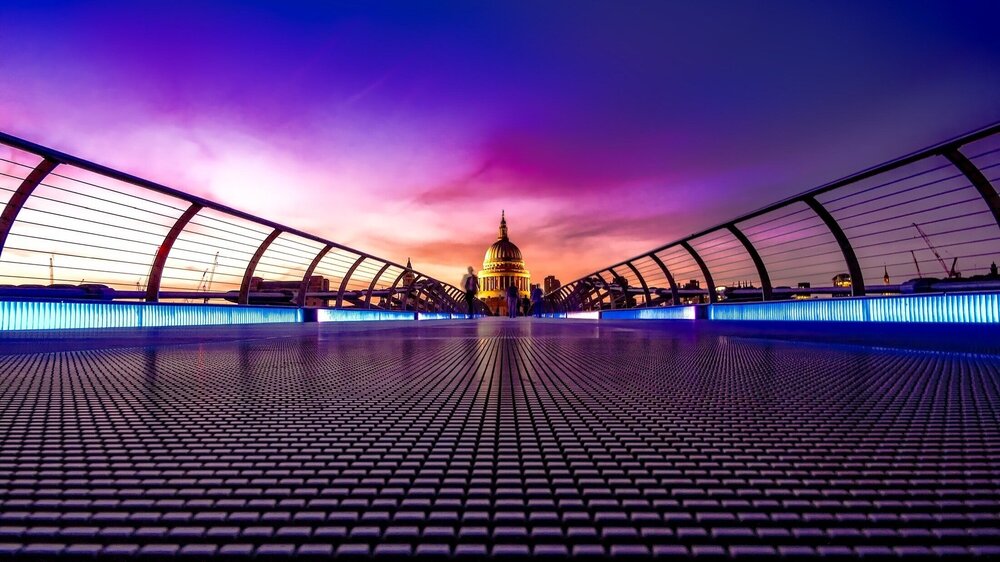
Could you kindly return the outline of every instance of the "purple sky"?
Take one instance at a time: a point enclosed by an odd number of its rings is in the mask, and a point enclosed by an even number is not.
[[[0,4],[0,129],[394,259],[455,282],[469,263],[479,268],[486,246],[493,241],[501,208],[536,280],[553,273],[566,280],[792,194],[957,134],[1000,120],[1000,4],[994,2],[579,2],[74,2],[35,0]]]

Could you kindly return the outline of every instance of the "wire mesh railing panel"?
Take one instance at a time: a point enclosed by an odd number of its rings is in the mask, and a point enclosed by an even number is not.
[[[380,272],[385,264],[385,262],[369,257],[359,263],[350,277],[345,288],[345,297],[342,305],[346,307],[366,307],[367,293],[375,276]]]
[[[1000,180],[1000,135],[995,135],[969,143],[961,147],[961,152],[990,180],[994,187],[998,186],[996,181]]]
[[[40,285],[59,285],[63,286],[102,285],[118,290],[141,290],[149,273],[156,251],[164,237],[183,210],[183,202],[161,195],[145,199],[138,195],[135,187],[68,166],[60,166],[41,182],[26,201],[11,229],[5,245],[0,267],[8,275]]]
[[[0,210],[4,209],[11,197],[21,185],[25,179],[38,165],[42,161],[41,157],[12,148],[0,145]]]
[[[249,263],[259,247],[270,233],[265,227],[212,209],[201,209],[180,233],[170,253],[164,271],[160,291],[186,291],[208,293],[239,291]]]
[[[735,298],[734,289],[760,288],[761,284],[759,275],[751,257],[741,242],[727,229],[721,229],[700,237],[692,239],[689,243],[705,262],[713,278],[720,299]]]
[[[961,150],[981,173],[994,189],[1000,188],[1000,135],[996,135],[965,145]],[[978,273],[982,273],[983,264],[991,265],[999,256],[989,256],[988,259],[977,259],[969,270]]]
[[[5,146],[0,146],[0,210],[6,209],[8,203],[27,178],[42,160],[41,157]],[[38,284],[38,272],[35,268],[21,266],[15,262],[22,260],[22,255],[15,256],[10,260],[15,263],[4,264],[2,259],[10,257],[14,252],[4,252],[0,257],[0,286],[14,286],[22,284]]]
[[[588,298],[593,308],[610,308],[613,300],[612,290],[611,285],[613,275],[608,270],[603,270],[592,275],[591,279],[593,290]]]
[[[848,269],[839,245],[830,230],[820,217],[803,202],[794,202],[786,206],[752,219],[736,224],[757,250],[768,272],[773,287],[829,287],[849,279]]]
[[[748,280],[756,286],[766,272],[773,292],[757,291],[760,298],[778,299],[841,296],[861,293],[873,295],[934,291],[1000,290],[1000,275],[995,264],[1000,245],[1000,124],[996,124],[810,190],[707,230],[696,237],[679,240],[654,251],[669,268],[683,298],[693,292],[685,288],[705,285],[699,266],[683,247],[686,243],[703,259],[717,289],[724,288],[719,298],[728,297],[734,281],[740,294],[753,291],[740,285]],[[632,259],[651,287],[665,283],[645,254]],[[579,301],[566,294],[553,296],[569,306],[580,307]],[[585,282],[587,276],[569,284]]]
[[[403,268],[391,264],[378,278],[373,290],[373,294],[369,302],[370,306],[383,309],[390,309],[394,308],[393,303],[395,302],[396,296],[388,292],[392,287],[395,282],[397,288],[402,281],[401,277],[404,273]],[[400,283],[396,283],[398,279]]]
[[[360,254],[339,248],[335,247],[328,252],[319,263],[313,275],[322,277],[324,286],[328,286],[328,291],[333,294],[327,301],[329,306],[333,306],[336,302],[336,296],[348,272],[358,259]]]
[[[708,285],[700,267],[688,251],[680,245],[675,245],[662,250],[656,253],[657,256],[670,272],[674,279],[680,292],[680,303],[673,304],[689,304],[707,302]]]
[[[625,307],[630,308],[638,306],[646,306],[646,301],[645,294],[642,290],[642,286],[637,275],[626,265],[620,265],[612,268],[610,274],[612,283],[616,286],[616,290],[614,294],[614,305],[616,308]]]
[[[632,263],[646,282],[651,295],[651,300],[646,306],[661,306],[671,304],[670,289],[670,285],[668,280],[659,265],[649,256],[645,256],[634,260]]]
[[[565,285],[562,295],[559,298],[558,302],[562,303],[563,308],[569,310],[581,309],[583,305],[582,300],[583,282],[579,280]]]
[[[306,239],[290,233],[281,233],[266,249],[254,270],[254,277],[261,280],[257,283],[262,291],[268,288],[282,288],[301,283],[303,277],[312,261],[324,247],[322,243]]]
[[[379,271],[384,264],[384,262],[370,258],[366,258],[356,267],[347,284],[346,291],[367,291],[368,288],[373,278]]]
[[[359,262],[359,253],[322,238],[165,186],[0,132],[0,206],[5,210],[0,226],[0,283],[4,297],[76,299],[209,300],[239,304],[297,305],[312,293],[323,307],[343,289],[352,306],[362,306],[373,286],[388,306],[400,306],[400,294],[387,279],[403,270],[371,256]],[[418,306],[437,306],[453,297],[441,293],[439,282],[428,279],[415,287],[422,291],[412,296]],[[331,248],[309,279],[306,274],[326,248]],[[404,288],[412,285],[404,279]]]
[[[991,259],[1000,251],[1000,229],[984,199],[966,176],[942,156],[935,156],[822,195],[818,198],[832,214],[850,240],[863,272],[866,286],[876,295],[878,285],[890,285],[921,277],[954,277],[961,273],[966,276],[988,273]]]

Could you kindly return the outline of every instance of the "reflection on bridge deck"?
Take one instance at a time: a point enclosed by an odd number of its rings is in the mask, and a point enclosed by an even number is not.
[[[999,548],[997,475],[1000,463],[1000,356],[798,341],[776,332],[765,338],[728,330],[724,323],[502,320],[325,324],[13,334],[0,339],[0,555],[49,559],[60,555],[167,558],[176,554],[275,557],[345,555],[786,555],[865,556],[987,555]]]

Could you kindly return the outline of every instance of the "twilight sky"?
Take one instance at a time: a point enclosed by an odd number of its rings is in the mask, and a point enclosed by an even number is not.
[[[1000,119],[1000,4],[994,1],[682,2],[659,1],[269,2],[5,0],[0,6],[0,129],[402,262],[409,256],[422,271],[456,283],[468,264],[479,267],[486,247],[494,240],[501,208],[506,209],[512,240],[520,246],[535,280],[554,273],[564,281],[800,191]]]

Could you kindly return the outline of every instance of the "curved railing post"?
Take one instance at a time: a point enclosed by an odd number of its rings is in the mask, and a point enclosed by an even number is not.
[[[422,282],[414,295],[414,311],[421,312],[420,307],[422,303],[423,306],[423,312],[430,312],[430,305],[432,302],[432,295],[431,288],[428,283],[429,280],[425,278],[424,282]]]
[[[361,263],[365,260],[365,256],[361,255],[350,267],[344,276],[339,287],[335,308],[342,308],[343,296],[350,278]]]
[[[417,293],[418,302],[423,302],[424,310],[428,312],[435,311],[433,312],[440,311],[440,296],[430,277],[425,279]],[[422,301],[420,301],[420,296],[423,295]]]
[[[333,247],[331,244],[327,244],[317,253],[304,273],[300,286],[299,292],[296,298],[296,305],[300,307],[304,307],[309,283],[312,276],[321,261]]]
[[[628,308],[628,295],[625,287],[619,284],[619,289],[624,300],[624,304],[621,308]],[[612,268],[607,269],[611,275],[611,284],[615,284],[619,278],[623,278]],[[615,309],[616,300],[614,294],[611,290],[610,284],[609,287],[609,295],[611,299],[611,308]]]
[[[566,293],[560,298],[560,305],[565,312],[569,312],[572,307],[576,306],[577,288],[580,283],[571,283],[559,290]]]
[[[585,304],[584,300],[585,296],[584,293],[587,289],[587,285],[584,279],[576,282],[570,295],[570,305],[580,310],[583,310]]]
[[[152,263],[147,282],[145,300],[147,302],[158,302],[163,271],[173,245],[190,220],[204,207],[197,203],[192,203],[184,213],[177,219],[159,247]]]
[[[814,196],[807,196],[802,199],[826,225],[834,237],[843,255],[851,277],[853,296],[864,296],[866,292],[862,271],[850,241],[835,219]]]
[[[566,292],[566,285],[560,287],[555,291],[545,296],[548,297],[555,307],[557,309],[553,311],[557,311],[563,307],[567,296],[563,294]]]
[[[29,173],[9,199],[0,217],[0,257],[5,247],[6,240],[15,221],[17,216],[32,193],[50,172],[59,165],[58,161],[46,157]]]
[[[450,305],[451,299],[447,294],[445,288],[439,283],[433,281],[430,290],[434,296],[436,311],[441,312],[445,311]]]
[[[203,209],[209,209],[235,219],[246,221],[263,228],[289,234],[324,246],[331,246],[357,255],[365,254],[361,252],[316,235],[260,217],[220,203],[0,132],[0,145],[37,156],[40,162],[34,168],[24,167],[30,170],[19,186],[5,203],[0,204],[0,256],[6,247],[6,242],[21,209],[25,208],[26,202],[41,183],[59,164],[138,188],[143,191],[163,195],[186,205],[199,204]],[[261,245],[243,275],[236,302],[249,303],[249,286],[260,257],[276,235]],[[157,300],[160,291],[151,291],[149,282],[144,292],[139,295]],[[167,244],[161,244],[158,250],[159,255],[169,255]],[[156,288],[156,279],[160,279],[162,285],[162,275],[152,275],[154,290]],[[302,294],[309,290],[299,291],[300,305],[305,303]],[[374,284],[367,297],[370,305]],[[401,267],[400,265],[387,262],[391,267]],[[104,187],[95,183],[93,185],[96,189]],[[196,296],[195,290],[189,294]],[[32,250],[40,253],[45,250]],[[153,257],[154,264],[158,259]]]
[[[615,307],[615,297],[612,288],[615,275],[610,269],[607,272],[611,274],[611,279],[606,281],[600,271],[597,274],[604,283],[605,289],[604,294],[599,297],[598,301],[599,307],[605,297],[609,299],[609,305],[613,310]]]
[[[238,300],[238,304],[244,305],[249,303],[249,291],[250,285],[256,266],[270,245],[282,232],[280,229],[274,229],[261,243],[249,262],[245,271],[241,284]]]
[[[644,292],[645,300],[644,307],[648,307],[651,300],[650,292],[647,284],[643,277],[640,273],[638,269],[634,266],[632,262],[626,262],[625,264],[636,276],[642,287]]]
[[[680,302],[678,287],[673,276],[662,260],[655,254],[652,253],[648,255],[653,262],[659,267],[667,280],[670,287],[671,295],[671,305],[678,305]]]
[[[603,298],[610,296],[611,304],[613,309],[613,296],[611,293],[610,283],[607,282],[601,274],[601,272],[596,272],[592,275],[597,277],[604,286],[604,290],[602,295],[601,287],[597,286],[594,287],[594,291],[588,295],[588,297],[592,294],[596,295],[597,298],[590,298],[587,305],[592,307],[595,301],[600,309]]]
[[[573,289],[574,285],[570,284],[565,286],[561,287],[557,293],[558,299],[558,306],[566,312],[571,304],[570,298],[573,293]]]
[[[395,290],[399,282],[408,272],[412,272],[412,270],[405,267],[395,279],[392,284],[388,290],[389,302],[390,310],[392,307],[392,301],[395,295]]]
[[[767,269],[761,257],[751,242],[739,228],[734,223],[730,223],[726,227],[743,246],[751,258],[757,270],[762,292],[762,300],[766,301],[772,300],[773,294],[773,290]]]
[[[448,288],[446,292],[450,300],[451,312],[457,313],[461,311],[461,306],[464,300],[464,293],[456,287],[449,284]]]
[[[424,290],[428,300],[434,308],[435,313],[443,311],[445,300],[441,292],[441,288],[432,282],[431,284],[425,286]]]
[[[386,270],[390,267],[390,263],[385,263],[374,276],[369,286],[365,299],[365,308],[371,309],[371,300],[372,294],[377,283]]]
[[[593,308],[594,297],[598,295],[599,289],[596,285],[594,279],[589,276],[585,281],[581,283],[581,289],[579,297],[580,305],[581,310]]]
[[[700,268],[706,283],[709,296],[709,303],[713,303],[717,302],[717,297],[715,284],[710,271],[705,262],[701,257],[687,241],[682,241],[680,244],[692,257]]]
[[[1000,196],[992,185],[978,167],[972,162],[957,148],[953,148],[944,152],[944,156],[954,165],[960,170],[976,189],[984,200],[991,212],[997,225],[1000,226]]]

